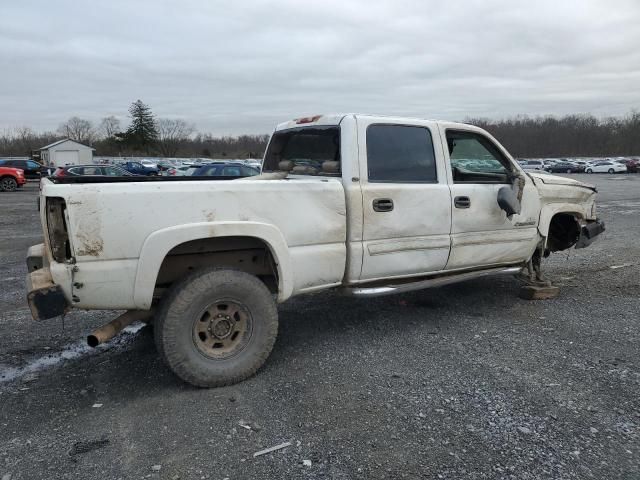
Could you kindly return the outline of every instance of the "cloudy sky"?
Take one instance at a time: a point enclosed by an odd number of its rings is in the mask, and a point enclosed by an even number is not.
[[[2,1],[0,12],[0,129],[27,125],[39,130],[54,129],[72,114],[95,121],[112,114],[127,124],[127,105],[140,97],[158,117],[182,118],[197,125],[198,130],[222,134],[269,132],[276,122],[316,113],[352,111],[460,120],[468,116],[498,118],[519,114],[557,114],[586,112],[601,116],[623,114],[640,106],[640,0],[458,0],[444,1],[266,0],[219,1],[203,0],[111,0],[107,1],[24,0]]]

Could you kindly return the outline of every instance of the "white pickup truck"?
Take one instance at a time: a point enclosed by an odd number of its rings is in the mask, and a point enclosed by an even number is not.
[[[219,386],[239,381],[255,373],[271,352],[278,330],[277,303],[301,294],[335,288],[352,295],[379,295],[441,285],[488,274],[526,272],[539,277],[539,259],[554,251],[588,245],[604,228],[595,213],[595,187],[576,181],[542,173],[525,172],[497,141],[481,129],[464,124],[369,115],[345,114],[302,118],[277,125],[265,153],[261,175],[248,178],[146,177],[67,177],[42,179],[40,209],[45,243],[29,249],[28,303],[35,319],[53,318],[73,309],[122,309],[128,311],[87,338],[93,346],[107,340],[135,319],[153,321],[157,349],[171,369],[184,380],[198,386]]]

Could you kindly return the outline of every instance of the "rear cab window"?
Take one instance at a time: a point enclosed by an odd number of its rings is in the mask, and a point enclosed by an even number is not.
[[[286,171],[295,175],[332,176],[340,176],[341,172],[340,143],[340,126],[314,126],[312,127],[303,127],[277,131],[273,134],[265,155],[263,172]]]

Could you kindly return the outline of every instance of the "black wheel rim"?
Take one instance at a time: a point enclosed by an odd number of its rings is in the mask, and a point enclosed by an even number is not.
[[[16,187],[16,183],[13,179],[9,178],[4,178],[6,179],[2,179],[0,186],[1,186],[3,190],[8,191],[14,191]]]

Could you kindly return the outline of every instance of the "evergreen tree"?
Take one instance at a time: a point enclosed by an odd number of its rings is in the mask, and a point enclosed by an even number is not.
[[[131,104],[129,111],[132,121],[126,133],[126,138],[127,142],[133,149],[148,152],[157,140],[158,134],[155,120],[150,108],[139,99]]]

